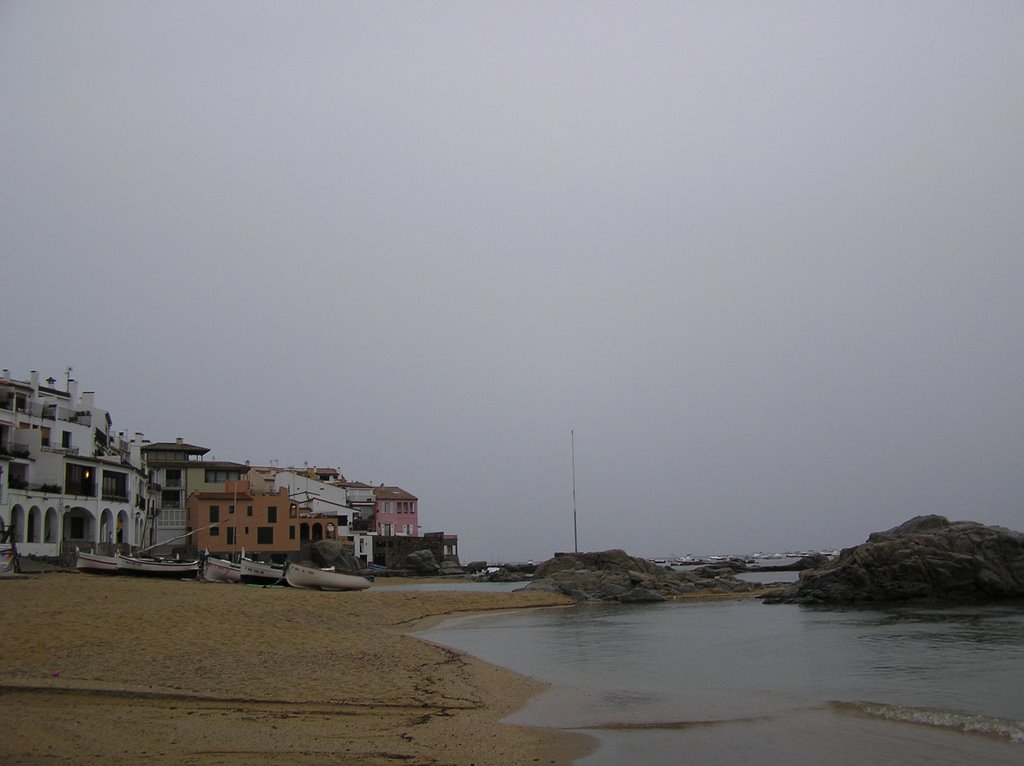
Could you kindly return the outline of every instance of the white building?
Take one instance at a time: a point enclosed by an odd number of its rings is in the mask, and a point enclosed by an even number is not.
[[[36,370],[27,381],[13,379],[7,369],[0,374],[0,524],[5,529],[13,528],[13,539],[21,555],[59,556],[79,548],[107,552],[117,545],[131,546],[141,544],[148,503],[147,479],[141,452],[141,433],[127,439],[123,433],[113,433],[109,412],[95,406],[93,392],[78,394],[76,381],[67,376],[65,390],[57,389],[54,377],[41,384]]]
[[[176,546],[187,548],[191,545],[187,523],[186,502],[193,492],[212,492],[223,491],[227,482],[241,480],[249,470],[248,465],[230,461],[205,460],[205,456],[210,450],[206,447],[189,444],[179,437],[173,442],[144,443],[141,448],[149,473],[150,484],[153,496],[151,505],[154,522],[147,537],[147,545],[159,546],[158,550],[169,554]]]
[[[375,535],[370,529],[373,511],[372,490],[367,485],[348,483],[334,469],[273,469],[261,468],[250,471],[250,477],[257,474],[273,484],[273,492],[285,488],[290,499],[298,504],[303,521],[300,525],[300,540],[324,538],[348,539],[353,545],[354,554],[365,562],[373,561],[373,539]]]

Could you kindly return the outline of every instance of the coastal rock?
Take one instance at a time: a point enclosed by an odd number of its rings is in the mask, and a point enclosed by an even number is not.
[[[817,569],[803,572],[800,581],[765,598],[767,603],[846,604],[919,600],[946,601],[978,601],[1024,597],[1024,535],[1001,527],[991,527],[968,521],[949,522],[944,516],[920,516],[890,530],[871,534],[865,543],[842,551],[837,560]]]
[[[457,560],[445,559],[440,562],[439,566],[440,574],[445,575],[458,575],[465,574],[465,570],[461,566]]]
[[[310,554],[316,567],[335,567],[336,571],[342,572],[355,573],[359,572],[362,566],[354,554],[351,544],[336,540],[318,540],[310,545]]]
[[[727,569],[715,577],[708,577],[689,572],[679,572],[669,568],[659,566],[648,560],[631,557],[622,550],[614,549],[606,551],[587,553],[559,554],[537,566],[533,582],[524,589],[562,592],[578,600],[610,600],[624,602],[653,602],[681,596],[703,590],[732,593],[754,590],[756,585],[735,579]]]
[[[437,562],[432,551],[428,549],[412,552],[406,556],[406,567],[417,575],[437,575],[440,571],[440,566]]]
[[[658,602],[665,601],[667,597],[656,591],[638,587],[618,596],[618,600],[624,603],[637,603]]]
[[[511,571],[503,567],[494,568],[493,571],[485,567],[485,570],[473,575],[474,580],[485,582],[522,582],[531,580],[529,576],[517,572]]]

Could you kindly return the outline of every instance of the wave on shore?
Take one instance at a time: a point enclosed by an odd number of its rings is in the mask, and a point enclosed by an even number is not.
[[[1024,722],[987,716],[965,714],[951,711],[895,705],[863,701],[849,702],[836,702],[830,704],[835,710],[891,721],[956,731],[968,734],[978,734],[1005,739],[1018,744],[1024,744]]]

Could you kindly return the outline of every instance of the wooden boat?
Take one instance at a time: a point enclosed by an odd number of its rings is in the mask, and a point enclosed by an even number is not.
[[[298,588],[314,589],[334,591],[364,590],[369,588],[371,584],[369,580],[362,576],[337,572],[333,567],[328,569],[320,569],[294,564],[289,564],[286,570],[286,579],[291,586]]]
[[[210,556],[206,556],[203,564],[201,577],[204,581],[211,582],[240,582],[241,578],[241,570],[240,565],[230,561],[216,557]]]
[[[239,562],[241,582],[248,584],[263,585],[288,585],[285,575],[285,566],[261,562],[243,556]]]
[[[76,549],[76,569],[80,572],[91,574],[110,575],[117,575],[118,571],[117,558],[113,556],[106,556],[94,553],[88,553]]]
[[[116,554],[117,573],[125,575],[182,579],[197,577],[199,570],[199,560],[186,560],[162,559]]]

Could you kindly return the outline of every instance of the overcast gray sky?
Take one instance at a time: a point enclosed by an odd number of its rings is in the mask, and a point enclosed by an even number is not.
[[[0,364],[24,379],[32,368],[63,381],[64,367],[111,412],[116,429],[206,445],[218,459],[336,466],[351,479],[399,485],[419,496],[424,528],[460,534],[462,559],[540,559],[573,547],[570,432],[575,431],[579,549],[620,547],[637,556],[844,547],[924,512],[1024,529],[1024,2],[919,0],[592,2],[1,2],[0,7]]]

